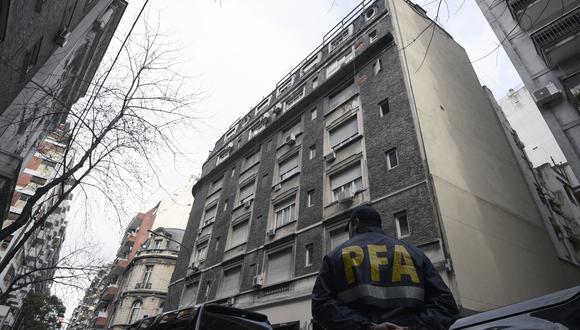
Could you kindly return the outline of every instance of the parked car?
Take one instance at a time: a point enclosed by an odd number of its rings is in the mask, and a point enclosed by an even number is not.
[[[156,316],[145,318],[134,323],[127,329],[134,330],[141,329],[160,330],[172,329],[177,330],[235,330],[272,330],[272,327],[265,315],[241,309],[219,305],[207,304],[163,313]]]
[[[451,326],[450,330],[468,329],[475,330],[523,329],[580,329],[580,286],[568,289],[500,308],[472,315],[458,320]]]

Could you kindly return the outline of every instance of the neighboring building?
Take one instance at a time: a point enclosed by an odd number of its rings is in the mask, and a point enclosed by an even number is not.
[[[150,232],[153,228],[159,204],[145,213],[139,213],[132,219],[127,228],[121,241],[121,244],[108,277],[106,286],[102,290],[101,295],[92,323],[92,327],[97,328],[107,328],[110,319],[109,315],[113,312],[113,302],[118,293],[119,284],[125,271],[141,247],[149,238]]]
[[[111,270],[111,265],[105,265],[95,276],[90,285],[87,289],[83,298],[73,312],[67,327],[68,330],[83,330],[90,329],[91,323],[102,292],[107,282],[107,276]]]
[[[273,324],[285,324],[283,329],[309,329],[311,325],[310,296],[324,254],[348,238],[343,229],[352,208],[360,204],[370,204],[382,214],[386,232],[420,246],[434,263],[464,311],[481,311],[578,284],[580,280],[580,269],[559,259],[509,142],[464,50],[442,29],[431,21],[420,7],[402,0],[363,1],[323,39],[323,43],[277,84],[276,88],[243,118],[233,124],[217,143],[203,166],[201,176],[193,188],[194,202],[183,243],[188,249],[181,249],[170,287],[166,310],[204,302],[229,304],[265,313]]]
[[[124,0],[37,1],[0,0],[0,99],[0,218],[4,219],[22,162],[26,164],[34,153],[33,149],[47,133],[64,123],[70,106],[85,94],[111,40],[127,4]]]
[[[532,97],[525,86],[515,90],[510,90],[509,93],[498,101],[502,111],[514,130],[516,130],[521,141],[524,144],[526,153],[534,168],[546,163],[553,163],[558,164],[566,162],[566,159],[555,139],[552,133],[548,127]]]
[[[35,230],[33,234],[16,254],[4,271],[0,275],[0,291],[9,293],[9,298],[4,301],[0,301],[0,329],[10,328],[19,314],[20,309],[24,300],[29,293],[49,293],[55,271],[54,266],[58,265],[60,250],[64,240],[67,223],[66,216],[72,196],[70,193],[61,203],[55,211],[51,213],[42,226]],[[23,172],[19,176],[7,218],[3,222],[3,227],[7,226],[17,219],[28,200],[36,191],[64,171],[62,163],[66,147],[70,137],[66,125],[61,125],[58,129],[53,131],[38,145],[32,158],[25,164]],[[67,182],[64,186],[60,185],[55,187],[44,196],[42,200],[37,203],[33,212],[38,217],[42,216],[63,194],[65,190],[70,189],[71,182]],[[0,259],[4,257],[8,251],[14,249],[16,244],[21,241],[25,232],[30,231],[33,223],[29,223],[1,242],[0,247]],[[14,290],[25,282],[33,284]]]
[[[523,142],[518,131],[513,128],[512,124],[517,125],[523,129],[525,138],[529,141],[542,141],[549,143],[549,139],[544,140],[543,137],[549,136],[549,132],[542,134],[541,118],[535,121],[531,115],[530,126],[536,127],[539,136],[534,138],[522,122],[524,117],[519,112],[533,113],[533,107],[522,109],[512,109],[508,102],[507,110],[513,113],[510,120],[496,102],[491,92],[486,89],[490,101],[495,110],[514,153],[535,203],[538,211],[544,223],[557,255],[562,259],[577,265],[580,265],[580,218],[580,207],[574,192],[579,184],[567,163],[553,164],[545,163],[536,167],[528,157],[530,150]],[[552,159],[548,159],[544,155],[543,160],[553,163]],[[541,155],[535,154],[537,160],[542,159]]]
[[[156,315],[162,312],[166,298],[168,287],[175,265],[181,242],[183,238],[184,230],[180,229],[159,227],[143,245],[129,264],[126,271],[122,275],[119,281],[119,291],[113,302],[113,312],[110,318],[109,329],[125,329],[131,324],[144,317]]]
[[[192,176],[183,187],[177,190],[168,198],[161,201],[156,215],[155,224],[158,227],[186,229],[185,228],[189,219],[190,212],[193,204],[193,196],[191,192],[194,184],[197,180],[196,176]]]
[[[534,100],[575,174],[580,178],[580,24],[580,3],[576,0],[551,1],[547,0],[507,0],[503,1],[487,0],[476,0],[479,6],[507,53],[527,88],[533,96]]]

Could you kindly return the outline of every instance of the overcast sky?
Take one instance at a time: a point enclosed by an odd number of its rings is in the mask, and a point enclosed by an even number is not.
[[[164,189],[171,192],[182,187],[191,175],[200,173],[202,164],[216,141],[236,119],[246,113],[274,88],[275,84],[307,55],[322,42],[322,36],[344,17],[359,1],[347,0],[222,0],[221,4],[210,0],[151,0],[147,16],[151,22],[159,21],[161,29],[179,50],[183,73],[191,77],[188,83],[191,92],[203,93],[204,99],[194,107],[201,118],[195,126],[183,133],[182,147],[188,154],[188,159],[180,159],[176,165],[166,159],[163,173],[159,173],[163,180]],[[444,5],[440,12],[440,23],[466,50],[472,60],[478,59],[497,48],[498,41],[476,4],[474,0],[466,0],[463,5],[458,1],[447,1],[449,8]],[[74,208],[70,213],[65,248],[84,245],[88,241],[100,246],[96,253],[105,260],[113,260],[122,232],[121,225],[106,212],[106,207],[96,208],[87,222],[83,213]],[[489,87],[498,99],[504,96],[508,90],[520,84],[520,79],[500,46],[496,52],[473,64],[481,83]],[[131,214],[150,209],[160,200],[169,197],[162,189],[147,192],[133,191],[135,201],[127,207]],[[144,0],[131,0],[118,31],[120,37],[126,33]],[[69,316],[80,297],[68,294],[66,300]],[[424,6],[432,17],[436,10],[435,4]],[[433,1],[419,0],[419,5]],[[113,46],[108,52],[117,52]]]

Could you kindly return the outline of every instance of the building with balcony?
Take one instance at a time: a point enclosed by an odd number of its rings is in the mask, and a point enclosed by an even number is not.
[[[30,231],[32,235],[27,239],[6,268],[0,275],[0,290],[5,293],[9,291],[9,298],[4,301],[0,301],[0,316],[5,326],[11,326],[18,317],[23,302],[27,295],[32,292],[49,294],[56,266],[59,262],[60,249],[64,240],[67,225],[66,214],[70,207],[71,194],[69,194],[49,216],[40,227],[33,229],[33,222],[31,221],[0,242],[0,258],[2,258],[18,244],[24,237],[25,233]],[[43,187],[55,177],[59,176],[64,170],[62,162],[65,150],[64,146],[69,142],[69,133],[66,125],[60,125],[59,128],[49,133],[37,147],[33,156],[25,165],[23,170],[18,179],[7,218],[3,222],[3,228],[14,222],[19,216],[31,196],[35,194],[36,190]],[[38,202],[33,207],[33,213],[37,218],[47,213],[70,187],[71,181],[63,185],[59,185],[53,188]],[[20,288],[25,283],[31,283]]]
[[[0,219],[4,219],[22,164],[26,164],[34,154],[34,148],[48,133],[64,123],[70,106],[85,94],[111,40],[127,4],[124,0],[83,0],[71,2],[55,1],[27,1],[1,0],[0,5],[0,96],[0,200]]]
[[[67,329],[74,330],[79,330],[90,329],[101,294],[105,288],[107,277],[110,271],[111,265],[106,265],[96,274],[90,285],[87,289],[83,298],[74,310],[68,323]],[[106,327],[106,321],[107,317],[105,312],[97,313],[97,320],[95,320],[95,324],[102,324]]]
[[[124,329],[141,318],[158,314],[163,311],[168,288],[184,233],[183,229],[168,228],[158,227],[143,244],[129,264],[126,270],[118,281],[119,290],[114,299],[109,325],[109,329]]]
[[[438,269],[464,311],[481,311],[578,284],[580,272],[572,263],[559,258],[513,151],[485,90],[481,87],[465,51],[418,6],[403,0],[364,1],[323,38],[323,42],[288,74],[246,115],[233,123],[216,144],[202,168],[202,175],[193,188],[194,202],[183,243],[171,283],[166,308],[170,309],[208,302],[232,305],[263,313],[280,329],[311,329],[310,295],[323,255],[348,238],[343,229],[352,208],[361,204],[373,205],[382,215],[385,232],[421,247]]]
[[[103,288],[101,294],[100,299],[95,310],[92,327],[96,328],[107,328],[113,309],[113,303],[118,293],[119,288],[119,284],[123,277],[123,275],[141,247],[148,239],[157,215],[159,203],[154,208],[144,213],[138,213],[130,222],[126,229],[116,256],[106,280],[106,284]]]
[[[478,4],[514,65],[560,147],[576,177],[580,177],[580,2],[573,0],[552,1],[546,0],[476,0]]]

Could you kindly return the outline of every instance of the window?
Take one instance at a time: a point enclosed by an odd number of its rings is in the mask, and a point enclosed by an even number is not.
[[[349,239],[349,233],[343,230],[345,229],[341,227],[339,228],[334,230],[329,233],[330,239],[330,250],[332,250]]]
[[[314,89],[318,87],[319,83],[318,77],[314,77],[312,81],[312,89]]]
[[[162,240],[154,240],[153,250],[154,249],[161,249],[161,246]]]
[[[257,105],[255,109],[257,115],[259,113],[269,105],[271,97],[269,95],[268,97],[264,99]]]
[[[221,284],[219,296],[222,297],[226,297],[234,295],[238,293],[239,291],[241,267],[236,267],[224,271],[222,284]]]
[[[235,175],[235,167],[231,169],[231,177],[233,178]]]
[[[357,90],[355,85],[353,84],[349,84],[351,85],[345,87],[339,91],[332,93],[329,97],[328,104],[329,102],[329,109],[332,110],[342,105],[347,101],[357,94]]]
[[[332,201],[336,201],[339,200],[339,194],[344,191],[349,192],[353,194],[363,189],[362,180],[362,176],[361,165],[359,164],[340,172],[330,177],[330,182],[332,193]]]
[[[387,115],[390,111],[388,98],[379,103],[380,117],[383,117]]]
[[[372,7],[366,11],[365,14],[365,20],[367,20],[371,19],[375,15],[377,11],[376,7]]]
[[[306,73],[311,70],[319,63],[321,58],[322,58],[322,54],[320,52],[308,59],[302,67],[302,74]]]
[[[349,47],[346,51],[341,54],[333,61],[326,67],[327,77],[331,76],[335,73],[344,65],[349,62],[354,58],[354,49],[353,47]]]
[[[313,253],[313,244],[307,244],[305,247],[305,266],[307,267],[312,265]]]
[[[310,207],[314,205],[313,203],[314,193],[315,190],[314,189],[307,191],[307,206]]]
[[[409,237],[410,235],[410,229],[408,221],[407,213],[405,211],[395,214],[395,221],[397,233],[397,237],[400,239],[402,238]]]
[[[303,87],[298,88],[288,96],[289,97],[285,100],[285,104],[284,111],[285,111],[290,108],[304,97],[305,93],[305,86],[301,86]]]
[[[371,31],[369,35],[370,43],[374,43],[377,39],[377,32],[378,31],[375,30]]]
[[[29,51],[26,52],[24,59],[24,66],[23,68],[25,73],[27,73],[31,71],[38,62],[38,59],[43,39],[43,37],[41,37],[32,47]]]
[[[228,204],[228,200],[226,199],[223,204],[223,212],[226,212],[227,210]]]
[[[139,300],[135,301],[134,301],[131,307],[130,313],[129,315],[128,324],[131,324],[140,319],[140,315],[142,306],[142,302]]]
[[[312,145],[311,147],[310,145],[309,152],[309,159],[311,160],[315,158],[316,156],[316,145]]]
[[[242,171],[244,171],[250,168],[256,164],[260,161],[260,152],[259,150],[248,156],[244,159],[243,167],[242,165]]]
[[[226,132],[225,136],[225,140],[227,140],[233,136],[236,131],[237,127],[238,126],[235,126],[231,128]]]
[[[382,61],[381,59],[377,59],[373,65],[374,73],[376,76],[381,70],[382,72]]]
[[[252,180],[252,181],[240,188],[239,197],[240,204],[243,204],[244,202],[252,200],[254,198],[255,188],[255,180]]]
[[[152,265],[146,265],[145,268],[144,277],[143,275],[142,283],[145,284],[150,283],[151,275],[152,275],[152,271],[154,266]]]
[[[230,149],[227,149],[218,154],[217,158],[216,165],[219,164],[229,157],[230,153]]]
[[[5,38],[7,27],[9,12],[10,4],[10,0],[0,0],[0,41],[3,41]]]
[[[277,88],[277,96],[279,96],[285,92],[289,87],[291,87],[294,82],[294,76],[292,76],[285,81],[279,84]]]
[[[336,48],[342,43],[350,36],[351,36],[354,30],[354,26],[352,24],[347,27],[347,28],[343,30],[339,33],[337,35],[329,44],[328,48],[329,52]]]
[[[289,158],[279,163],[279,181],[283,181],[289,178],[293,175],[298,172],[298,154],[295,154]]]
[[[398,158],[396,148],[392,148],[386,152],[387,162],[388,169],[392,169],[398,166]]]
[[[570,202],[574,204],[574,205],[578,205],[578,204],[575,198],[571,188],[569,186],[565,185],[564,188]]]
[[[265,129],[265,123],[262,121],[259,122],[259,123],[250,129],[249,135],[249,139],[251,139],[256,135],[260,133],[261,131]]]
[[[297,122],[292,126],[285,129],[281,132],[280,138],[279,145],[282,145],[286,143],[288,137],[292,135],[296,136],[303,131],[302,130],[301,121]]]
[[[295,195],[289,199],[279,203],[274,206],[275,212],[275,218],[276,228],[283,226],[287,224],[296,220],[296,210]]]
[[[215,250],[216,252],[220,250],[219,249],[220,237],[218,237],[220,236],[216,237],[215,242]]]
[[[213,222],[214,222],[215,217],[217,212],[217,204],[205,210],[203,226],[207,225]]]
[[[267,179],[268,179],[268,173],[265,173],[262,178],[262,188],[264,188],[268,187],[270,183],[269,182]]]
[[[208,248],[207,250],[208,245],[207,242],[206,242],[196,246],[196,248],[194,260],[194,265],[197,266],[206,259],[207,253]]]
[[[317,117],[317,108],[315,108],[311,110],[310,114],[311,120],[315,120]]]
[[[277,283],[288,280],[292,277],[292,248],[290,247],[279,251],[268,254],[267,266],[266,275],[266,280],[267,284]]]
[[[200,282],[199,281],[195,281],[191,284],[186,284],[186,288],[187,289],[183,290],[182,296],[179,307],[180,308],[187,306],[194,306],[196,302]]]
[[[345,121],[335,128],[331,129],[329,133],[329,140],[331,148],[336,148],[350,141],[354,137],[358,135],[358,126],[357,117],[356,115]]]
[[[246,242],[248,242],[247,241],[249,226],[247,218],[246,220],[240,222],[232,226],[231,237],[229,247],[232,248],[240,245]]]

